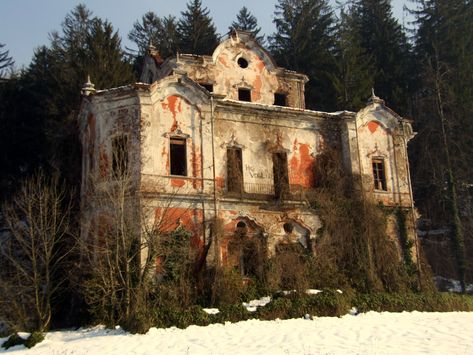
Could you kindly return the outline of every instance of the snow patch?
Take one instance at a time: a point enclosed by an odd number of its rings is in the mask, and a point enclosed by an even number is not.
[[[129,334],[120,329],[103,329],[103,327],[70,331],[55,331],[46,333],[46,340],[28,350],[21,348],[9,349],[10,353],[45,354],[103,355],[114,354],[269,354],[275,355],[297,354],[471,354],[471,334],[473,334],[473,312],[431,313],[412,312],[408,313],[368,312],[355,317],[348,315],[341,317],[317,317],[313,320],[297,319],[268,321],[252,320],[235,323],[215,324],[204,327],[191,326],[186,329],[169,328],[165,329],[151,328],[147,334]],[[0,348],[0,353],[7,352],[4,348]]]
[[[215,308],[204,308],[203,311],[208,314],[214,315],[219,313],[220,312],[219,309]]]
[[[248,302],[249,303],[243,302],[242,305],[250,312],[254,312],[256,311],[258,307],[260,307],[264,306],[270,302],[271,302],[271,297],[267,296],[265,296],[260,299],[256,300],[252,300]]]

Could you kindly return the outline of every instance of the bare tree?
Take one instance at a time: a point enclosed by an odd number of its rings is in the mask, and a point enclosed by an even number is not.
[[[80,241],[84,261],[81,269],[88,270],[84,287],[86,301],[95,319],[111,326],[119,324],[134,332],[145,332],[149,329],[153,317],[150,302],[156,296],[157,272],[166,263],[169,246],[165,241],[180,219],[189,209],[182,206],[179,210],[176,195],[181,191],[177,191],[155,201],[159,206],[160,213],[156,213],[156,206],[146,206],[147,201],[142,195],[137,179],[131,170],[127,158],[122,149],[114,149],[112,160],[112,172],[108,177],[99,181],[91,177],[88,184],[91,192],[85,209],[91,214],[87,235],[83,235]],[[190,243],[186,243],[187,254],[191,255]],[[166,276],[166,269],[161,274]],[[193,258],[194,265],[197,258]]]
[[[23,183],[19,191],[10,202],[4,205],[2,211],[4,222],[6,228],[0,239],[0,251],[2,258],[0,273],[0,318],[6,322],[12,328],[34,330],[42,332],[48,329],[51,323],[52,313],[52,304],[63,283],[58,274],[67,256],[72,250],[63,248],[63,244],[67,242],[66,238],[70,236],[71,228],[70,218],[72,206],[71,197],[64,185],[59,183],[57,178],[49,178],[40,173]]]

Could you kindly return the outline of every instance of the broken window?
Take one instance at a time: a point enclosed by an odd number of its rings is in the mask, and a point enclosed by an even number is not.
[[[120,135],[113,138],[112,143],[112,170],[114,178],[122,178],[126,176],[128,172],[128,137],[125,135]]]
[[[287,95],[283,93],[275,93],[274,96],[274,105],[283,106],[287,106]]]
[[[236,192],[241,193],[243,190],[243,173],[242,154],[242,150],[239,148],[235,148],[227,148],[227,188],[228,192]]]
[[[249,89],[243,88],[239,88],[238,91],[238,99],[241,101],[251,102],[251,90]]]
[[[208,92],[212,93],[213,91],[213,84],[210,84],[200,83],[201,86],[205,88]]]
[[[386,178],[385,173],[384,160],[380,158],[376,158],[372,160],[372,165],[374,184],[374,189],[376,190],[380,190],[387,191]]]
[[[170,140],[170,174],[173,175],[183,176],[187,176],[187,164],[186,143],[186,139],[178,137],[172,137]]]
[[[274,186],[275,196],[278,200],[282,200],[289,192],[288,164],[287,163],[287,152],[274,152],[273,155],[273,170]]]

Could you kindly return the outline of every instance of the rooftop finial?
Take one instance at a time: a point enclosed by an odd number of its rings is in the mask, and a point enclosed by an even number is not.
[[[368,100],[368,104],[374,104],[372,103],[383,104],[384,106],[384,100],[377,96],[376,96],[373,86],[371,90],[372,92],[371,96]]]
[[[82,95],[84,96],[88,96],[94,93],[95,91],[95,86],[91,81],[89,73],[87,76],[87,82],[85,83],[84,84],[81,90]]]

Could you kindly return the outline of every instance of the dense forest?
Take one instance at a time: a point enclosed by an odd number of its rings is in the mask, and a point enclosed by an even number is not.
[[[275,33],[263,34],[257,20],[245,6],[228,27],[249,30],[272,54],[279,66],[307,74],[310,79],[306,87],[306,107],[322,111],[359,110],[365,105],[372,89],[394,110],[402,116],[411,118],[417,135],[409,147],[412,180],[416,206],[423,220],[433,229],[445,228],[449,233],[456,275],[464,287],[465,280],[473,276],[467,257],[472,255],[473,169],[473,109],[473,3],[469,0],[411,0],[408,5],[414,22],[406,30],[393,15],[390,0],[350,0],[335,11],[328,0],[278,0],[274,10]],[[128,36],[137,49],[124,48],[120,36],[111,23],[96,16],[82,4],[67,13],[60,28],[50,33],[50,43],[35,50],[31,63],[20,71],[12,71],[14,59],[9,56],[8,43],[0,43],[0,200],[7,202],[22,192],[19,184],[41,171],[42,176],[53,176],[65,186],[62,197],[72,193],[72,200],[66,203],[70,215],[77,214],[80,184],[81,156],[76,117],[81,100],[80,91],[89,74],[98,90],[137,82],[146,48],[152,43],[164,59],[179,53],[211,54],[224,34],[218,34],[209,10],[199,0],[190,0],[179,16],[163,16],[151,11],[136,20]],[[37,328],[43,330],[50,326],[50,319],[41,319]],[[116,320],[111,316],[109,324]]]

